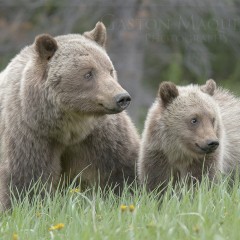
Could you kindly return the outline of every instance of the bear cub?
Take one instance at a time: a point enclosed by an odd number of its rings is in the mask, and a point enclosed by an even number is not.
[[[120,85],[117,80],[117,75],[113,65],[105,49],[107,36],[106,29],[103,23],[99,22],[94,29],[83,34],[71,34],[55,37],[45,34],[37,36],[33,44],[24,48],[8,65],[0,74],[0,152],[1,156],[0,177],[0,202],[2,209],[10,208],[10,185],[15,195],[29,189],[38,180],[45,184],[47,189],[55,190],[63,176],[73,179],[80,175],[82,183],[92,186],[96,184],[103,188],[113,186],[118,194],[125,182],[131,183],[135,178],[135,167],[138,156],[138,151],[140,139],[134,125],[125,111],[131,100],[130,96]]]
[[[148,190],[151,191],[157,188],[162,192],[171,180],[173,184],[186,179],[200,182],[203,175],[207,175],[212,181],[218,172],[229,173],[238,168],[240,156],[240,134],[238,133],[240,128],[240,101],[225,89],[219,88],[213,80],[208,80],[205,85],[201,86],[197,85],[177,86],[170,82],[162,82],[160,85],[158,95],[156,100],[153,104],[148,113],[142,138],[138,163],[138,174],[141,184],[145,182]]]

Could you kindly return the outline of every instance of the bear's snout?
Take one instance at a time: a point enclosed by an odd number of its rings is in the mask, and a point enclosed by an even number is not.
[[[117,94],[119,95],[115,96],[116,104],[119,109],[119,110],[123,110],[127,108],[129,106],[131,99],[130,95],[128,93],[124,93],[122,94]]]
[[[203,151],[203,152],[208,153],[214,152],[218,147],[219,145],[219,141],[217,140],[208,140],[202,145],[197,144],[195,145]]]
[[[208,140],[207,143],[208,148],[213,149],[215,150],[219,145],[219,141],[215,140]]]

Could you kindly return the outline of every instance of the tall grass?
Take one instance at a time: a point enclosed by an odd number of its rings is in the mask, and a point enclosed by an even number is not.
[[[42,202],[40,196],[35,196],[30,204],[27,195],[22,202],[18,202],[13,199],[13,208],[12,212],[7,212],[1,215],[0,230],[0,239],[97,239],[185,239],[212,239],[216,240],[225,239],[239,239],[240,217],[240,190],[238,180],[230,188],[228,179],[223,180],[217,184],[210,184],[206,178],[202,183],[196,186],[195,190],[184,186],[176,192],[170,187],[164,196],[160,200],[157,193],[147,193],[143,188],[135,186],[131,190],[126,186],[121,197],[117,197],[111,190],[104,194],[100,189],[87,189],[82,192],[71,187],[63,191],[60,188],[52,198],[49,194]],[[121,205],[129,206],[134,205],[135,209],[123,208],[121,210]],[[48,229],[53,226],[61,229],[50,230]],[[60,223],[65,225],[56,225]]]

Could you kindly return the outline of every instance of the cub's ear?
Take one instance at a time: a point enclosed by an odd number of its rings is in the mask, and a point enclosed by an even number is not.
[[[42,60],[48,60],[53,56],[57,49],[58,48],[56,40],[50,35],[48,34],[40,34],[42,35],[38,35],[35,39],[35,49],[39,56]]]
[[[106,28],[104,24],[102,22],[98,22],[93,30],[83,33],[83,37],[84,36],[89,39],[96,42],[97,43],[104,48],[105,48],[106,44],[107,36]]]
[[[164,107],[167,107],[179,94],[178,90],[175,84],[174,84],[170,82],[162,82],[159,87],[159,96],[162,101]]]
[[[216,82],[214,80],[210,79],[206,81],[206,84],[200,87],[201,91],[210,95],[211,96],[213,96],[216,88]]]

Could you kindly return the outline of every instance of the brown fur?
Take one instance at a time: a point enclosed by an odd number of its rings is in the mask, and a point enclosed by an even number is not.
[[[162,100],[162,102],[165,108],[168,104],[169,104],[179,95],[178,91],[176,87],[173,83],[167,82],[163,82],[160,84],[159,91],[159,95]]]
[[[213,96],[216,88],[216,84],[214,80],[210,79],[206,82],[206,84],[202,86],[201,85],[201,90],[206,93],[207,93],[211,96]]]
[[[37,36],[35,40],[35,46],[36,50],[38,53],[41,59],[44,59],[49,60],[54,54],[57,49],[57,44],[56,40],[49,35],[47,34],[43,34],[38,36]]]
[[[105,48],[106,46],[106,40],[107,36],[106,35],[106,29],[104,25],[99,22],[100,23],[97,23],[95,28],[91,31],[87,32],[84,33],[84,36],[96,42],[100,45]]]
[[[138,170],[139,178],[142,183],[146,181],[147,189],[152,191],[159,186],[162,191],[166,187],[172,177],[174,183],[183,180],[187,177],[194,181],[201,180],[203,174],[207,174],[211,180],[222,167],[222,148],[224,135],[222,121],[218,104],[212,97],[216,90],[216,83],[212,80],[208,80],[204,86],[196,86],[192,85],[185,87],[177,87],[172,83],[165,82],[160,85],[158,98],[149,111],[147,119],[145,123],[145,128],[143,133],[138,164]],[[209,143],[216,143],[220,142],[220,147],[215,146],[209,150]]]
[[[120,93],[128,96],[127,92],[119,85],[114,67],[104,48],[106,41],[106,28],[101,22],[90,32],[91,39],[79,34],[71,34],[54,38],[49,35],[41,35],[36,38],[34,44],[25,48],[17,55],[0,75],[0,116],[1,150],[2,165],[0,169],[0,202],[3,209],[10,208],[9,187],[11,183],[15,193],[27,189],[39,179],[54,191],[59,183],[61,175],[69,176],[73,179],[80,174],[83,182],[91,186],[99,183],[101,187],[118,186],[117,190],[123,186],[124,180],[132,182],[135,177],[135,163],[138,157],[139,137],[133,124],[124,110],[128,105],[119,107],[116,100]]]

